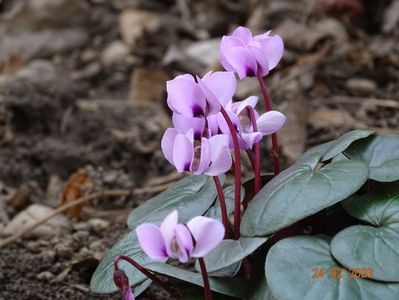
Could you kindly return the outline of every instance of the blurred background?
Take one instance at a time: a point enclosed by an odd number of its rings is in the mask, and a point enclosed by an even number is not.
[[[246,25],[256,34],[271,30],[283,37],[286,49],[282,62],[266,79],[275,108],[285,113],[289,119],[279,134],[284,165],[289,166],[308,147],[331,140],[352,129],[370,129],[384,133],[397,133],[399,128],[399,0],[159,0],[0,0],[0,299],[120,299],[119,295],[96,296],[89,292],[90,278],[107,249],[127,232],[126,219],[130,210],[155,194],[167,188],[179,176],[164,158],[160,149],[160,138],[170,123],[170,114],[165,104],[165,81],[181,73],[204,74],[209,71],[222,69],[218,61],[218,49],[221,37],[240,25]],[[86,195],[111,189],[125,192],[123,197],[97,197],[58,214],[45,224],[19,238],[18,234],[57,209]],[[256,79],[239,82],[236,99],[259,94]],[[263,143],[263,170],[272,171],[269,145]],[[142,299],[165,299],[150,290]],[[251,172],[248,164],[243,170],[243,176],[250,177]]]

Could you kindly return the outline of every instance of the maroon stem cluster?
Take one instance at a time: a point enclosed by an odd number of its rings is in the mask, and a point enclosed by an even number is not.
[[[231,120],[224,108],[222,106],[221,112],[229,128],[232,137],[234,150],[234,167],[235,189],[234,222],[234,238],[239,240],[240,234],[241,212],[241,156],[239,144],[238,139],[238,135],[237,130]]]
[[[277,136],[276,132],[271,135],[272,143],[272,153],[273,159],[274,175],[276,175],[280,173],[280,172],[279,149]],[[258,74],[257,76],[260,86],[263,97],[265,102],[267,112],[272,110],[272,106],[270,98],[264,80],[262,76]]]
[[[260,147],[259,142],[258,142],[254,144],[253,149],[255,154],[253,166],[254,174],[254,194],[257,194],[261,187],[260,164]],[[254,133],[258,131],[257,126],[256,119],[253,107],[249,106],[248,105],[247,109],[252,125]]]
[[[216,188],[217,191],[220,204],[222,221],[223,224],[225,229],[225,235],[228,236],[229,236],[230,228],[230,224],[228,219],[228,215],[226,203],[224,193],[219,179],[218,176],[215,176],[213,177]]]

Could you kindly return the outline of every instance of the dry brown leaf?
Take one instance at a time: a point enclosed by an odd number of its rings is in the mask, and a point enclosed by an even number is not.
[[[286,116],[287,120],[283,128],[278,133],[279,142],[281,149],[283,155],[288,159],[288,163],[290,164],[296,161],[300,156],[303,152],[305,148],[306,138],[306,130],[308,114],[308,99],[300,96],[297,100],[293,100],[289,101],[287,107],[281,110]]]
[[[65,188],[61,196],[60,206],[64,205],[77,199],[84,196],[93,185],[93,179],[87,171],[83,170],[79,170],[70,176],[67,183]],[[79,205],[77,205],[65,211],[65,215],[70,218],[79,219],[83,208],[88,205],[86,202]]]

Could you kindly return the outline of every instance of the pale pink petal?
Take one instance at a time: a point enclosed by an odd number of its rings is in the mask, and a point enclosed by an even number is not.
[[[217,176],[226,173],[230,169],[232,164],[232,160],[230,150],[229,140],[229,136],[224,134],[219,135],[215,135],[209,139],[211,155],[211,164],[207,170],[204,173],[210,176]]]
[[[255,41],[261,42],[266,39],[270,38],[270,36],[271,30],[270,30],[265,33],[257,35],[254,36],[253,39]]]
[[[205,96],[206,97],[207,107],[206,114],[207,116],[215,114],[219,112],[221,108],[221,105],[218,99],[213,93],[207,86],[204,82],[203,80],[198,77],[197,76],[198,85]]]
[[[266,39],[261,42],[263,50],[267,59],[269,67],[269,71],[275,68],[281,59],[283,55],[284,50],[284,46],[282,38],[278,35],[273,35]]]
[[[218,134],[219,129],[218,122],[218,114],[214,115],[212,115],[207,117],[207,124],[209,135],[210,136],[214,136],[212,135]]]
[[[174,79],[167,82],[167,95],[168,93],[167,101],[168,105],[171,109],[173,111],[189,117],[196,117],[205,115],[206,109],[206,101],[204,96],[197,84],[191,76],[192,75],[182,75],[184,76],[179,76]]]
[[[233,105],[234,105],[234,109],[233,111],[237,114],[238,114],[249,106],[253,108],[255,108],[256,105],[258,101],[258,97],[256,96],[249,96],[249,97],[242,101],[235,102]]]
[[[195,246],[192,253],[192,257],[202,257],[218,246],[223,239],[225,234],[225,230],[224,227],[220,221],[205,217],[199,216],[194,218],[186,224],[194,238],[195,242]]]
[[[260,142],[263,136],[261,132],[249,132],[251,133],[242,132],[241,135],[241,137],[244,143],[243,148],[246,149],[251,149],[253,146],[253,144]]]
[[[190,166],[193,156],[193,145],[191,140],[190,142],[190,138],[185,135],[179,134],[175,137],[175,141],[173,147],[173,163],[175,166],[178,172],[190,171],[189,170]]]
[[[258,131],[263,133],[261,134],[265,135],[269,135],[278,131],[284,124],[286,119],[285,115],[277,111],[270,111],[263,114],[257,119],[257,123]]]
[[[249,49],[245,48],[238,47],[234,47],[226,51],[225,54],[226,61],[232,66],[237,73],[240,79],[242,79],[248,76],[255,76],[257,71],[257,63],[256,59]]]
[[[262,77],[268,74],[269,70],[269,65],[267,56],[265,50],[263,50],[261,45],[257,42],[251,42],[248,46],[249,51],[250,51],[255,58],[257,62],[257,74],[262,76]]]
[[[175,138],[179,133],[179,131],[173,128],[168,128],[165,132],[162,138],[161,143],[161,147],[164,155],[167,160],[172,164],[174,164],[173,159],[173,147]]]
[[[209,167],[209,165],[211,162],[211,152],[209,140],[206,138],[202,138],[201,141],[201,146],[200,150],[197,150],[198,151],[200,151],[200,157],[199,161],[196,161],[196,158],[194,153],[194,158],[192,162],[190,167],[190,171],[194,174],[198,175],[203,174],[205,170]],[[193,165],[194,163],[198,165],[194,166]],[[196,148],[193,150],[196,151]]]
[[[233,67],[228,63],[225,57],[225,52],[229,49],[233,47],[245,47],[244,43],[237,37],[231,36],[223,36],[220,46],[219,54],[220,56],[220,60],[223,67],[228,71],[235,71]]]
[[[216,98],[222,107],[225,107],[228,102],[231,101],[234,94],[236,90],[237,81],[234,72],[209,72],[203,77],[202,81],[207,88]]]
[[[194,133],[194,138],[196,139],[200,139],[204,130],[205,126],[205,118],[201,117],[188,117],[177,113],[173,113],[172,118],[173,126],[183,134],[185,134],[191,129],[193,129]]]
[[[252,35],[251,31],[247,28],[242,26],[239,26],[233,31],[232,36],[233,36],[237,37],[241,39],[245,45],[249,43],[252,39]]]
[[[166,250],[165,243],[163,236],[159,228],[156,225],[147,223],[137,226],[136,231],[139,243],[142,249],[151,259],[158,260],[162,260],[168,257]]]
[[[191,256],[193,249],[193,241],[192,236],[190,232],[185,225],[181,224],[178,224],[174,229],[176,241],[178,248],[177,258],[178,258],[181,263],[186,263]]]
[[[172,212],[165,218],[160,227],[160,230],[163,236],[165,242],[166,250],[168,255],[171,256],[172,252],[170,245],[171,246],[172,239],[174,238],[174,229],[178,223],[178,212],[179,211],[175,210]]]

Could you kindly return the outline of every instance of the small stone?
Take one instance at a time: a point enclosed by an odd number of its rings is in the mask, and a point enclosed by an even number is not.
[[[45,271],[40,273],[35,277],[38,279],[44,281],[48,281],[52,279],[53,277],[54,279],[54,274],[48,271]]]
[[[216,38],[218,39],[213,39],[195,42],[190,45],[186,50],[187,56],[196,60],[205,66],[209,67],[216,63],[219,59],[219,54],[220,38]]]
[[[119,17],[119,26],[121,35],[125,43],[131,47],[136,46],[137,42],[144,37],[144,34],[157,32],[161,26],[161,21],[159,15],[149,11],[134,9],[127,9],[123,11]]]
[[[98,233],[103,231],[109,227],[109,222],[105,220],[95,218],[97,219],[91,219],[88,221],[89,227],[93,232]]]
[[[346,88],[351,92],[356,95],[366,96],[371,94],[376,90],[377,86],[375,82],[369,79],[357,78],[351,78],[353,79],[349,79],[346,83]]]
[[[106,47],[103,51],[101,55],[101,60],[103,64],[107,66],[120,63],[124,63],[126,60],[129,54],[129,49],[127,45],[124,42],[120,41],[114,41]]]
[[[7,235],[11,235],[26,229],[30,227],[35,223],[40,220],[41,220],[49,215],[54,212],[54,209],[43,205],[37,204],[33,204],[15,216],[7,225],[3,232],[3,233]],[[61,215],[56,215],[47,222],[41,225],[33,231],[30,235],[35,237],[46,238],[52,237],[57,234],[64,234],[69,232],[71,228],[71,225],[69,221],[65,216]]]

